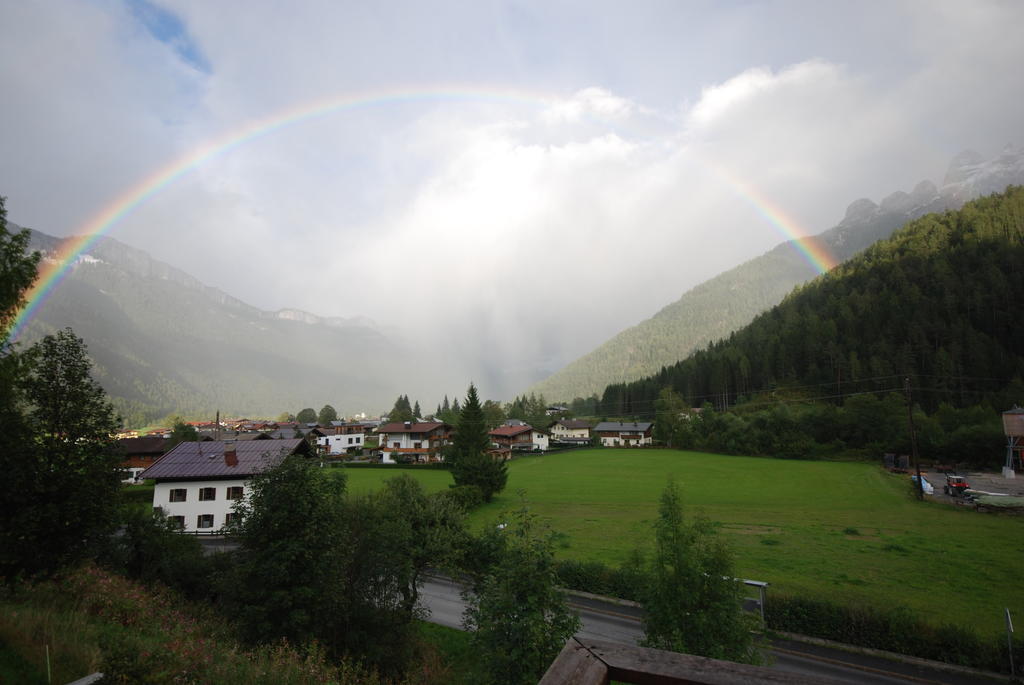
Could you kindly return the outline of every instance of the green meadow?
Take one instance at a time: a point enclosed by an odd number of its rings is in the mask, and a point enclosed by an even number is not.
[[[932,502],[919,503],[911,496],[909,481],[870,464],[738,457],[669,450],[593,449],[517,459],[509,464],[508,487],[494,501],[473,512],[469,523],[478,529],[501,519],[502,512],[520,506],[520,492],[532,511],[543,517],[557,534],[558,555],[564,557],[618,565],[633,549],[650,550],[659,495],[670,477],[681,484],[688,514],[702,513],[715,521],[735,552],[738,576],[770,582],[772,591],[885,607],[903,604],[929,620],[969,625],[989,634],[1003,627],[1003,609],[1008,606],[1016,616],[1024,616],[1024,518],[985,514]],[[430,492],[443,489],[452,482],[447,471],[423,470],[348,469],[349,492],[375,491],[385,479],[402,472],[416,476]]]

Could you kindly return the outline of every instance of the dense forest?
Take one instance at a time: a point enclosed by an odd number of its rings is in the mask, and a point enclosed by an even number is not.
[[[914,403],[930,415],[942,408],[962,409],[982,405],[998,411],[1024,399],[1024,334],[1020,296],[1024,289],[1024,187],[1011,187],[1004,193],[976,200],[955,211],[921,217],[831,272],[794,291],[782,303],[756,318],[750,325],[644,380],[607,386],[600,404],[600,413],[625,416],[654,416],[660,391],[671,387],[689,407],[711,406],[716,409],[765,407],[781,400],[821,401],[838,407],[864,393],[882,397],[891,392],[903,392],[908,377]]]
[[[800,254],[796,244],[791,241],[698,285],[648,319],[625,330],[530,389],[558,401],[599,393],[609,384],[624,383],[648,377],[750,323],[754,317],[781,302],[797,286],[811,280],[817,273]],[[886,238],[909,221],[934,212],[958,208],[967,200],[1024,182],[1024,157],[1009,152],[987,164],[979,154],[967,151],[953,159],[941,187],[924,180],[909,193],[896,191],[877,204],[861,198],[850,205],[842,222],[813,238],[839,261],[846,261],[877,241]]]

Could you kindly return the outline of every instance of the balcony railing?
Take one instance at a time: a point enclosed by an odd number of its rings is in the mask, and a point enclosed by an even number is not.
[[[570,639],[540,681],[539,685],[607,685],[612,681],[642,685],[758,685],[763,684],[818,685],[839,684],[836,680],[806,676],[789,672],[678,653],[575,637]]]

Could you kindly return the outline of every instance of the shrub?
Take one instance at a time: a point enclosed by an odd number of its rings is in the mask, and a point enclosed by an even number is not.
[[[463,511],[468,512],[480,506],[484,503],[484,495],[482,490],[477,485],[456,485],[437,495],[449,499],[452,503]]]
[[[881,608],[861,606],[844,606],[825,600],[772,595],[765,606],[765,616],[769,628],[811,636],[859,646],[899,653],[937,661],[995,671],[1006,671],[1009,665],[1005,636],[998,635],[986,640],[972,629],[949,624],[933,626],[917,618],[907,608]],[[1017,639],[1014,644],[1014,660],[1019,664],[1024,657],[1024,641]]]

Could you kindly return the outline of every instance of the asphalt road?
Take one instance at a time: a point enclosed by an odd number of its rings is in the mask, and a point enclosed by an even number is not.
[[[853,684],[934,684],[957,685],[991,684],[999,680],[948,671],[938,668],[892,660],[881,657],[789,640],[773,640],[766,652],[772,669]],[[621,605],[597,599],[570,596],[570,605],[580,616],[583,625],[577,636],[635,645],[642,636],[639,608],[628,604]],[[450,579],[430,576],[424,583],[420,592],[421,603],[430,611],[429,621],[461,630],[465,604],[461,596],[462,587]],[[238,546],[235,542],[217,538],[199,538],[207,554],[231,550]]]
[[[991,684],[999,681],[852,652],[787,640],[774,640],[766,651],[773,669],[854,684],[902,684],[912,683],[962,685],[981,683]],[[639,607],[620,605],[587,598],[570,597],[570,605],[579,615],[583,625],[577,636],[635,645],[642,636]],[[434,577],[427,580],[421,589],[421,602],[431,611],[428,621],[458,629],[462,629],[462,615],[465,606],[461,596],[461,586],[448,579]]]

